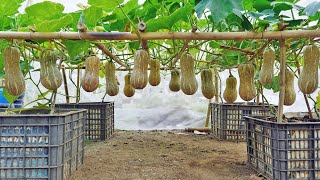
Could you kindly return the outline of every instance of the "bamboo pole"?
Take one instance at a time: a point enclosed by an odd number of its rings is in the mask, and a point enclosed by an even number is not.
[[[277,31],[255,32],[194,32],[148,32],[141,34],[141,39],[146,40],[176,39],[183,40],[234,40],[257,39],[277,39],[284,38],[282,39],[291,38],[311,38],[320,37],[320,30],[288,30],[286,31]],[[133,33],[127,32],[20,32],[0,31],[0,39],[17,39],[40,40],[60,39],[81,40],[139,40],[138,35]]]
[[[284,104],[285,88],[285,80],[286,62],[286,50],[285,39],[280,39],[280,64],[279,81],[280,89],[279,93],[279,97],[278,112],[277,122],[283,122],[283,108]]]

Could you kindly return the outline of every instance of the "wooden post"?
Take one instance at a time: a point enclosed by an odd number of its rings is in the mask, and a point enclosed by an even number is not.
[[[284,104],[285,88],[285,80],[286,62],[286,50],[285,39],[280,39],[280,64],[279,81],[280,89],[279,93],[279,97],[278,112],[277,122],[283,122],[283,108]]]
[[[78,65],[77,76],[77,85],[76,90],[77,88],[76,93],[76,103],[79,103],[80,99],[80,72],[81,68],[80,70],[80,65]]]
[[[70,103],[70,99],[68,89],[67,80],[66,76],[65,67],[64,65],[61,65],[62,73],[63,74],[64,86],[65,89],[66,103],[70,104],[68,103]]]
[[[217,69],[214,69],[214,74],[215,88],[216,95],[215,96],[215,103],[219,103],[219,79]]]

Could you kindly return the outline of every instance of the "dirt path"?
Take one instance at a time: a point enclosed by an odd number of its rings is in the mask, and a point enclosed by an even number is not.
[[[139,132],[133,131],[117,131],[113,138],[105,142],[92,143],[87,145],[86,144],[84,166],[74,173],[70,179],[75,180],[92,180],[125,179],[168,179],[217,180],[239,179],[244,180],[248,180],[250,175],[255,173],[245,165],[246,159],[246,147],[245,143],[231,143],[218,141],[206,135],[197,135],[190,133],[186,134],[182,134],[178,131],[159,131],[155,132],[149,131],[143,131]]]

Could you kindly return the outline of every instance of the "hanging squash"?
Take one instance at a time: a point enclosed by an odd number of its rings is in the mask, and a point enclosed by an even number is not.
[[[195,76],[194,67],[194,60],[193,58],[190,54],[185,52],[186,53],[183,53],[180,59],[181,77],[181,90],[187,95],[191,95],[195,94],[198,88],[198,84]]]
[[[147,86],[148,80],[148,71],[149,55],[147,51],[145,50],[139,50],[135,52],[134,57],[134,66],[133,71],[131,75],[130,82],[132,86],[136,89],[142,89]]]
[[[25,80],[20,67],[20,52],[18,48],[14,47],[8,47],[4,49],[4,59],[5,77],[4,75],[5,81],[5,88],[7,92],[11,95],[16,96],[20,96],[25,90]]]
[[[252,63],[248,63],[246,64],[240,64],[238,68],[238,72],[240,80],[239,94],[242,99],[246,101],[250,101],[251,100],[256,96],[256,92],[254,84],[254,66]]]
[[[87,92],[91,92],[95,91],[98,87],[99,83],[99,74],[100,64],[100,60],[98,57],[94,56],[89,56],[91,57],[87,57],[86,60],[85,67],[86,67],[84,76],[83,76],[81,85],[83,89]]]
[[[298,86],[302,93],[306,94],[310,94],[314,92],[318,87],[318,74],[319,64],[320,52],[319,48],[315,45],[309,45],[304,48],[303,54],[304,62],[303,69],[298,79]]]

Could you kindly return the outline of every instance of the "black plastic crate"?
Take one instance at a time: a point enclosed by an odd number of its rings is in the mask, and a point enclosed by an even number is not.
[[[58,110],[58,114],[48,114],[49,111],[43,110],[36,110],[26,111],[19,114],[0,115],[0,180],[19,179],[39,179],[60,180],[67,179],[73,171],[77,169],[83,164],[84,150],[84,126],[86,115],[86,110]]]
[[[75,109],[86,109],[88,110],[86,122],[85,127],[85,140],[92,141],[106,140],[108,139],[113,135],[114,131],[114,102],[87,102],[83,103],[58,104],[54,105],[58,108]]]
[[[247,142],[248,164],[254,169],[269,179],[281,180],[302,179],[309,180],[320,179],[320,122],[308,122],[286,123],[280,123],[268,121],[263,117],[244,117],[247,121]]]
[[[242,103],[227,104],[217,103],[210,103],[211,115],[211,127],[213,135],[220,140],[233,141],[246,141],[246,123],[243,117],[245,115],[250,115],[269,116],[276,106],[271,105],[255,104],[250,102],[246,104]]]

